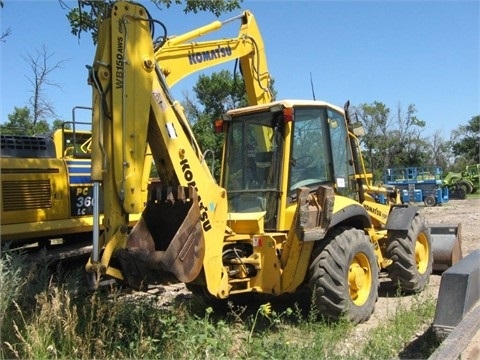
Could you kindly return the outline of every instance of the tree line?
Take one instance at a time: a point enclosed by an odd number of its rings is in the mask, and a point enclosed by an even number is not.
[[[428,136],[423,134],[428,124],[416,116],[417,110],[414,104],[409,104],[405,110],[400,104],[393,111],[382,102],[375,101],[371,103],[361,104],[355,107],[357,117],[364,126],[366,135],[362,137],[363,154],[369,169],[378,179],[383,169],[397,167],[407,167],[440,166],[445,172],[450,171],[460,172],[465,170],[465,166],[480,163],[479,155],[480,145],[480,115],[474,116],[463,125],[459,125],[451,134],[448,140],[444,139],[439,130]]]
[[[449,139],[445,141],[439,130],[430,135],[424,135],[427,123],[417,117],[417,110],[414,104],[409,104],[405,110],[400,104],[394,109],[390,109],[387,105],[379,101],[354,105],[351,115],[361,123],[365,130],[365,135],[360,140],[363,155],[368,171],[373,173],[376,180],[380,180],[385,168],[400,167],[441,166],[445,174],[449,171],[464,171],[466,165],[480,163],[480,145],[479,141],[480,127],[480,115],[474,116],[463,125],[459,125],[452,133]],[[193,96],[187,94],[183,103],[187,117],[192,125],[200,146],[205,149],[214,149],[218,159],[221,155],[221,146],[223,139],[213,133],[213,121],[221,114],[233,108],[247,105],[243,83],[238,83],[238,78],[228,71],[223,71],[209,76],[201,75],[193,89]],[[273,93],[275,98],[276,94],[273,80]]]
[[[352,110],[355,119],[361,122],[365,130],[365,134],[361,139],[362,151],[367,168],[378,181],[384,168],[415,166],[441,166],[445,173],[449,171],[463,171],[466,165],[480,163],[479,150],[480,114],[466,120],[453,131],[448,140],[444,139],[439,130],[430,135],[425,135],[426,121],[418,118],[416,106],[410,103],[405,109],[400,104],[392,109],[380,101],[355,105]],[[200,75],[193,89],[193,95],[189,93],[185,94],[182,103],[193,130],[202,149],[211,149],[215,155],[215,172],[218,173],[223,138],[213,132],[213,121],[221,114],[232,108],[245,106],[247,102],[245,90],[241,75],[225,70],[208,75]],[[30,99],[27,106],[15,107],[5,123],[0,126],[1,134],[13,133],[34,134],[46,133],[61,127],[62,121],[56,118],[54,107],[47,99],[45,93],[46,86],[60,86],[49,81],[49,74],[61,68],[62,60],[50,65],[51,56],[45,46],[34,56],[29,54],[23,58],[33,74],[28,78],[32,86]],[[80,0],[76,8],[68,8],[66,2],[59,0],[60,5],[67,8],[67,17],[71,25],[72,35],[79,36],[83,32],[92,34],[92,42],[96,43],[96,17],[106,13],[115,1],[92,1]],[[203,11],[208,11],[218,16],[222,13],[238,9],[242,0],[151,0],[158,8],[168,8],[173,4],[183,6],[184,13]],[[5,42],[12,29],[8,29],[8,33],[3,33],[0,41]],[[272,82],[272,90],[275,98],[276,92]],[[0,0],[0,6],[4,7],[4,2]]]
[[[428,136],[423,134],[427,123],[416,116],[417,111],[414,104],[409,104],[405,110],[400,104],[393,110],[380,101],[355,105],[352,110],[354,117],[364,126],[365,134],[360,140],[367,171],[374,173],[374,179],[380,180],[383,169],[395,167],[441,166],[444,171],[463,171],[466,165],[480,163],[479,153],[480,115],[476,115],[463,125],[459,125],[452,133],[450,139],[445,140],[438,131]],[[213,121],[230,109],[247,105],[246,93],[243,79],[227,70],[223,70],[209,75],[200,75],[192,90],[192,94],[184,92],[183,107],[201,148],[213,150],[215,171],[218,175],[223,139],[221,134],[214,134]],[[48,111],[40,111],[34,105],[49,103],[44,99],[39,99],[23,107],[15,107],[13,112],[8,115],[8,121],[0,126],[0,133],[5,134],[37,134],[46,133],[61,127],[63,121],[57,118],[50,124],[47,118]],[[43,89],[31,91],[35,94],[44,94]],[[274,96],[277,92],[272,88]],[[47,109],[52,109],[51,104]]]

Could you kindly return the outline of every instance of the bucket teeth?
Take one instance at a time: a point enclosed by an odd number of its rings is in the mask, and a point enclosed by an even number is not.
[[[181,186],[179,186],[178,188],[178,192],[177,199],[180,201],[186,202],[184,201],[186,201],[185,188]]]
[[[192,282],[202,270],[205,245],[200,222],[200,213],[197,193],[193,187],[173,186],[162,186],[158,183],[153,183],[149,188],[149,200],[142,214],[141,218],[129,234],[126,248],[117,250],[116,254],[128,283],[135,288],[150,283],[169,281],[172,274],[181,282]],[[169,278],[165,274],[169,272]]]
[[[175,187],[173,186],[165,186],[158,182],[152,182],[148,188],[149,193],[148,200],[154,202],[169,202],[173,204],[177,201],[181,201],[185,203],[187,201],[193,201],[196,197],[196,190],[192,187],[177,186],[176,192],[174,191]]]
[[[166,200],[164,201],[169,202],[173,203],[171,204],[175,203],[175,199],[173,194],[172,192],[172,188],[170,185],[168,188],[167,186],[167,191]]]

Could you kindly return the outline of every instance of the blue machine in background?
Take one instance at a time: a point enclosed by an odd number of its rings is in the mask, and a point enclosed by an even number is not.
[[[402,203],[423,202],[425,205],[430,207],[443,204],[449,200],[448,188],[442,186],[442,171],[441,167],[435,166],[433,167],[415,167],[389,168],[384,171],[383,180],[385,185],[394,185],[401,193]]]

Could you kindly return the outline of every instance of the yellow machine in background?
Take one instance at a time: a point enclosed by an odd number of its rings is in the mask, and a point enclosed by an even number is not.
[[[384,268],[404,292],[418,292],[424,288],[432,271],[432,237],[416,207],[377,203],[372,195],[373,189],[363,192],[366,176],[359,171],[359,151],[351,142],[355,137],[353,125],[349,122],[348,111],[322,101],[287,100],[271,102],[266,61],[259,67],[258,59],[264,52],[259,32],[253,41],[249,36],[244,39],[251,50],[240,64],[251,106],[228,111],[215,125],[225,136],[220,185],[215,181],[204,159],[181,107],[170,92],[168,80],[180,59],[164,62],[155,55],[162,47],[153,43],[151,27],[155,22],[142,5],[122,1],[114,4],[110,15],[100,22],[97,50],[89,78],[93,87],[92,178],[104,191],[104,231],[100,238],[94,238],[94,246],[87,270],[117,278],[136,288],[145,288],[148,284],[171,280],[172,275],[192,289],[200,289],[220,299],[247,293],[277,295],[294,292],[305,284],[314,291],[317,308],[327,317],[338,318],[343,314],[354,323],[365,321],[372,313],[378,296],[379,272]],[[161,184],[152,188],[145,207],[140,192],[146,147],[150,148]],[[142,217],[132,231],[128,231],[129,216],[142,210]],[[203,60],[215,56],[215,48],[204,47]],[[254,19],[248,11],[239,16],[243,25]],[[198,53],[191,43],[192,54]]]
[[[1,134],[1,186],[0,190],[1,208],[1,243],[21,244],[39,242],[45,245],[50,239],[63,237],[65,241],[73,239],[86,241],[91,233],[93,224],[92,183],[90,176],[90,148],[91,132],[86,130],[74,130],[66,128],[73,123],[64,123],[67,127],[57,130],[52,135],[34,136]],[[78,122],[77,126],[86,125]]]

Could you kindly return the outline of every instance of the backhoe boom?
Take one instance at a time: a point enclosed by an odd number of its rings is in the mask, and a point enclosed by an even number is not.
[[[214,280],[208,288],[215,294],[223,287],[223,298],[227,294],[226,285],[218,285],[222,280],[223,264],[214,249],[221,248],[226,228],[227,202],[225,190],[218,186],[208,168],[181,107],[170,92],[170,87],[189,74],[232,60],[239,59],[249,101],[251,105],[271,101],[270,82],[261,36],[252,14],[247,11],[222,23],[217,21],[177,37],[173,37],[158,45],[152,39],[150,26],[153,22],[142,5],[122,1],[113,5],[111,15],[102,21],[99,27],[97,52],[88,77],[93,88],[92,178],[104,188],[104,232],[95,245],[87,269],[122,279],[130,273],[112,265],[111,258],[117,256],[121,264],[129,264],[131,255],[137,261],[145,261],[145,267],[171,270],[181,281],[194,280],[201,267]],[[127,231],[129,214],[143,211],[145,206],[141,194],[149,184],[144,184],[145,156],[151,152],[162,186],[170,190],[160,190],[145,209],[144,215],[132,232]],[[196,42],[192,40],[219,29],[225,24],[235,20],[241,20],[240,32],[236,38]],[[167,236],[153,229],[151,223],[159,223],[173,213],[185,220],[177,226],[179,232],[186,231],[191,234],[191,241],[177,240],[174,230],[166,230]],[[174,260],[188,253],[191,259],[182,267]],[[208,247],[200,246],[207,231],[210,241],[219,243]],[[184,245],[175,246],[176,241],[185,241]],[[166,226],[176,221],[171,219]],[[167,252],[168,244],[173,244]],[[190,273],[185,268],[193,269]]]

